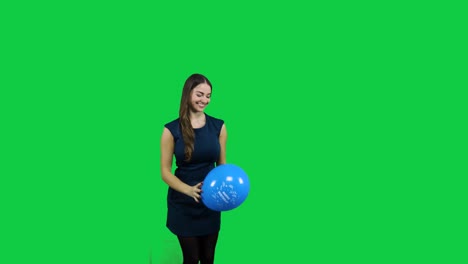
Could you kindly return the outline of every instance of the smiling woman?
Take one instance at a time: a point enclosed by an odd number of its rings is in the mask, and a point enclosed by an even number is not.
[[[205,206],[201,200],[202,185],[205,178],[211,170],[218,166],[226,163],[226,147],[227,131],[223,120],[211,116],[205,113],[205,109],[211,100],[212,86],[209,80],[201,74],[193,74],[186,81],[183,88],[178,118],[166,124],[161,137],[161,175],[164,182],[169,186],[167,197],[167,214],[166,225],[171,232],[177,236],[183,253],[184,263],[214,263],[214,256],[220,228],[221,217],[220,212],[212,210]],[[173,156],[176,160],[176,171],[172,173]]]

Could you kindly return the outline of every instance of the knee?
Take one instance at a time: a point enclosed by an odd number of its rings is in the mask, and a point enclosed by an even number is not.
[[[201,257],[200,262],[202,264],[213,264],[214,262],[214,255],[205,255]]]

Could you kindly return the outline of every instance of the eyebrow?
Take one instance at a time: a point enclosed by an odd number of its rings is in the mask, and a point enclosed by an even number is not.
[[[201,93],[203,96],[204,93],[200,91],[196,91],[197,93]],[[211,95],[211,93],[206,94],[209,95]]]

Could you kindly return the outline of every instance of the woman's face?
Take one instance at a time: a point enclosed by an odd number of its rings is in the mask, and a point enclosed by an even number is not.
[[[191,94],[191,100],[190,104],[193,111],[196,112],[203,112],[207,105],[209,104],[211,95],[211,88],[208,84],[204,83],[201,83],[192,89]]]

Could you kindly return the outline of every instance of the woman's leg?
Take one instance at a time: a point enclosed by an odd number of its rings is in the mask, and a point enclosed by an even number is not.
[[[200,237],[199,238],[200,244],[200,248],[199,248],[201,264],[214,264],[215,250],[218,238],[218,233],[214,234],[208,235]]]
[[[183,264],[197,264],[199,263],[200,255],[199,257],[200,248],[199,239],[196,237],[182,237],[178,236],[179,243],[181,247],[183,255]]]

